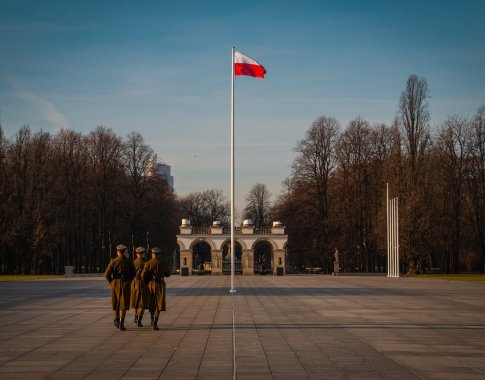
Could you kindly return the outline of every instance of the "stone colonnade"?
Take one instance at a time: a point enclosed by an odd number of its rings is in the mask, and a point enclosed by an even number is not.
[[[257,244],[262,241],[269,243],[272,249],[272,274],[284,274],[286,271],[285,253],[288,236],[284,234],[284,226],[278,222],[273,222],[273,227],[268,229],[262,230],[255,229],[250,220],[246,220],[241,228],[237,228],[235,232],[235,242],[239,243],[242,249],[241,259],[242,271],[243,275],[254,275],[254,251]],[[211,249],[211,274],[223,274],[223,248],[226,243],[230,242],[230,234],[224,233],[223,229],[219,222],[214,222],[210,228],[204,229],[192,228],[189,221],[183,219],[180,228],[180,233],[177,237],[180,254],[180,268],[181,274],[192,274],[193,266],[193,250],[194,246],[201,242],[207,243]]]

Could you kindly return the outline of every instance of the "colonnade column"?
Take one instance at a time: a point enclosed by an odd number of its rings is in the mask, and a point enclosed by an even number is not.
[[[242,255],[241,259],[242,263],[242,274],[245,275],[254,275],[254,251],[251,249],[243,249],[242,251]]]
[[[219,250],[213,249],[211,253],[211,274],[215,275],[219,275],[223,274],[222,269],[222,250]]]
[[[287,272],[285,267],[286,263],[285,256],[285,250],[283,249],[277,249],[273,251],[273,274],[276,275],[277,273],[277,268],[283,268],[283,274]]]
[[[192,251],[190,250],[180,250],[180,274],[183,275],[191,275],[192,273],[193,266],[192,257]]]

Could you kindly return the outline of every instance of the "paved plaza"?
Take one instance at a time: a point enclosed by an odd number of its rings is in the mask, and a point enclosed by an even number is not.
[[[108,285],[102,277],[95,277],[0,283],[0,379],[233,379],[447,379],[485,379],[485,284],[409,278],[391,278],[376,276],[287,275],[283,277],[263,276],[236,276],[237,295],[229,294],[230,276],[214,276],[172,277],[168,279],[168,311],[162,314],[159,324],[161,331],[152,331],[150,327],[137,328],[133,322],[133,310],[128,311],[125,333],[114,329]],[[145,327],[150,321],[145,317]]]

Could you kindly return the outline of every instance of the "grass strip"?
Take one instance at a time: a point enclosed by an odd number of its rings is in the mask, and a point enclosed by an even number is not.
[[[415,277],[420,278],[438,279],[442,280],[455,281],[480,282],[485,282],[485,275],[481,274],[421,274],[423,275],[418,275]]]
[[[25,281],[36,280],[47,279],[62,278],[65,276],[61,275],[0,275],[0,282],[3,281]]]

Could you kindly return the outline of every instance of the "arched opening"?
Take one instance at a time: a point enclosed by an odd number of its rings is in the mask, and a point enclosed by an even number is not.
[[[231,242],[227,241],[223,246],[222,253],[223,261],[222,268],[224,274],[231,274],[231,261],[230,248]],[[235,249],[235,273],[242,273],[242,266],[241,262],[242,254],[242,248],[239,242],[235,241],[234,243]]]
[[[258,241],[254,247],[254,274],[263,274],[272,273],[273,263],[273,249],[271,244],[267,241]]]
[[[192,249],[192,256],[193,264],[192,273],[195,274],[206,274],[206,273],[210,274],[212,269],[211,254],[211,248],[209,244],[204,241],[200,241],[195,244]]]

